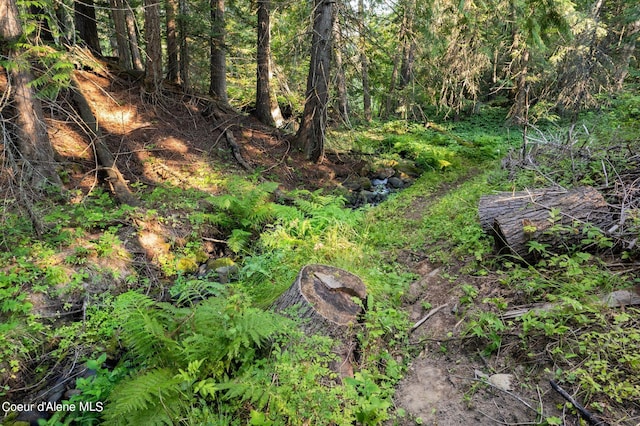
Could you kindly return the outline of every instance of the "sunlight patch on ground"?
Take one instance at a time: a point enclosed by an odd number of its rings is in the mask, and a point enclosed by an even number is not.
[[[112,107],[110,108],[96,111],[96,117],[100,126],[108,132],[116,134],[125,134],[128,128],[130,128],[138,118],[138,114],[134,107]],[[149,125],[149,123],[142,123],[138,126],[144,126]]]

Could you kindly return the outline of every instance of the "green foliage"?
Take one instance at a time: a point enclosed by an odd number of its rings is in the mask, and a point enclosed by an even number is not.
[[[637,329],[637,316],[640,312],[636,308],[631,311],[614,315],[613,320],[605,323],[608,327],[601,330],[596,330],[585,333],[576,339],[578,355],[584,358],[584,362],[569,372],[567,376],[578,383],[588,399],[594,398],[609,400],[619,404],[627,404],[640,399],[640,354],[637,350],[640,345],[640,333]]]
[[[117,205],[109,194],[101,189],[97,188],[79,203],[75,204],[71,203],[55,206],[44,215],[45,222],[51,225],[51,234],[63,233],[65,229],[72,227],[85,230],[105,229],[119,225],[126,221],[130,216],[134,208],[125,204]]]
[[[387,410],[391,407],[391,402],[388,397],[389,395],[384,396],[384,392],[375,382],[366,371],[355,373],[354,377],[345,379],[347,385],[351,386],[362,396],[362,400],[356,408],[356,420],[360,423],[366,425],[375,425],[387,420]]]
[[[203,408],[216,397],[217,385],[229,375],[240,374],[258,360],[260,348],[271,338],[287,329],[287,321],[277,315],[250,307],[246,298],[239,294],[225,294],[204,300],[188,309],[177,308],[167,303],[157,302],[139,293],[129,292],[120,296],[117,301],[115,315],[122,320],[122,342],[128,350],[129,358],[139,370],[118,384],[110,395],[105,417],[108,423],[119,424],[126,419],[150,417],[154,424],[170,424],[189,414],[193,407]]]
[[[501,319],[495,313],[489,312],[480,312],[473,316],[471,320],[466,325],[465,335],[477,337],[487,341],[487,345],[484,350],[484,354],[488,355],[500,349],[502,341],[501,333],[508,329],[507,327]]]
[[[168,368],[157,368],[126,379],[126,385],[118,385],[110,394],[110,401],[104,415],[105,424],[121,425],[128,424],[133,421],[138,424],[161,425],[172,425],[178,417],[181,403],[179,399],[179,382],[173,370]]]

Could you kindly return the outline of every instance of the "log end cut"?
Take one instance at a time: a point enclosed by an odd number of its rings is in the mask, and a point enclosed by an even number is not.
[[[275,310],[282,311],[297,304],[300,308],[299,316],[309,318],[320,317],[324,320],[339,326],[346,326],[357,322],[358,317],[361,313],[363,304],[366,297],[366,287],[359,277],[342,269],[325,265],[311,264],[303,267],[292,285],[273,305]]]

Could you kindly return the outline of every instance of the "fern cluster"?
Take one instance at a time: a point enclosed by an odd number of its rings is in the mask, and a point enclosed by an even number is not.
[[[142,294],[130,292],[120,296],[116,305],[116,315],[122,319],[121,340],[127,351],[127,358],[138,367],[131,375],[117,385],[110,394],[108,404],[104,412],[104,424],[181,424],[188,418],[191,425],[194,420],[203,421],[214,415],[208,406],[217,401],[219,387],[228,377],[240,374],[260,357],[260,352],[269,339],[288,329],[288,320],[271,313],[250,307],[246,298],[240,295],[210,298],[190,308],[177,308],[166,302],[157,302]],[[193,419],[193,412],[201,413],[205,418]]]

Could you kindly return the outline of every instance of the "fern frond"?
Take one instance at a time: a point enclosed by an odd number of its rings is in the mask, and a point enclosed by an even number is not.
[[[116,314],[122,321],[122,339],[126,347],[130,349],[133,356],[152,367],[159,365],[171,365],[177,353],[177,342],[169,337],[171,332],[176,329],[181,317],[186,312],[166,303],[156,302],[144,295],[133,292],[129,292],[120,296],[116,303]]]
[[[183,342],[183,346],[187,359],[191,360],[200,359],[205,359],[210,370],[215,370],[217,374],[221,374],[220,368],[227,369],[233,364],[240,364],[253,361],[255,350],[260,347],[271,337],[277,333],[288,328],[286,319],[274,313],[240,305],[236,301],[219,298],[212,298],[203,302],[195,308],[191,325],[193,333],[186,337]]]
[[[231,232],[231,236],[228,238],[227,243],[228,246],[233,252],[238,253],[244,250],[247,246],[250,238],[252,234],[249,232],[239,229],[235,229]]]
[[[143,418],[144,422],[136,424],[173,425],[172,419],[180,411],[179,390],[179,380],[175,378],[173,371],[167,368],[161,368],[144,373],[118,384],[111,393],[104,415],[107,424],[135,424],[132,418]]]

